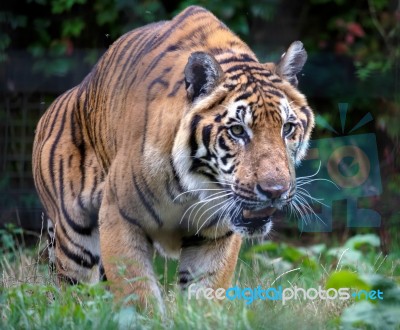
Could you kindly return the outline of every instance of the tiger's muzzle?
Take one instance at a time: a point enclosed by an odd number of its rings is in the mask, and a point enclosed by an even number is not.
[[[257,185],[256,190],[266,196],[266,200],[251,201],[238,197],[238,203],[240,206],[241,211],[236,213],[232,218],[232,222],[234,229],[246,236],[262,236],[267,234],[271,228],[273,215],[276,210],[281,208],[290,202],[289,194],[290,192],[290,187],[272,186],[268,190]]]

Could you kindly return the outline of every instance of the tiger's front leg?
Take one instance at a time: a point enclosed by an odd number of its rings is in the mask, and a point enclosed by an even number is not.
[[[230,287],[233,275],[237,261],[242,239],[239,235],[230,232],[223,236],[218,238],[207,238],[200,236],[194,236],[184,239],[182,246],[181,259],[179,269],[179,280],[180,286],[184,289],[188,288],[192,283],[196,283],[196,288],[211,288],[215,290],[219,288],[226,289]]]
[[[155,306],[163,312],[163,304],[160,290],[157,283],[152,264],[153,248],[149,240],[139,225],[131,222],[123,216],[112,191],[106,189],[99,216],[100,222],[100,242],[102,259],[107,279],[110,283],[111,288],[117,299],[124,298],[132,294],[137,296],[139,307],[150,310]]]

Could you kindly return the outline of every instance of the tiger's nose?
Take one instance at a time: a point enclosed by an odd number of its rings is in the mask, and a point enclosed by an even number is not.
[[[283,185],[263,186],[257,183],[257,189],[261,194],[266,196],[269,199],[274,200],[286,196],[290,188],[290,185]]]

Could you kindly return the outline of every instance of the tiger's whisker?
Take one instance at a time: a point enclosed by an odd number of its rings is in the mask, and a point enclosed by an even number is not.
[[[297,194],[299,194],[301,196],[311,199],[311,200],[316,202],[320,204],[329,208],[330,206],[320,201],[324,199],[318,199],[314,197],[312,197],[309,193],[309,192],[302,188],[298,188]]]
[[[224,198],[230,195],[231,193],[228,192],[227,194],[225,191],[225,194],[221,196],[218,196],[218,198],[215,198],[211,200],[209,200],[199,207],[193,217],[193,222],[194,222],[196,218],[197,220],[197,215],[203,207],[204,207],[210,202],[216,199],[223,198]],[[193,208],[191,212],[189,215],[189,219],[191,219],[191,216],[194,210]],[[224,200],[223,202],[225,202]]]
[[[212,216],[219,212],[223,206],[221,206],[209,216],[197,230],[196,235],[197,235],[207,222],[209,220],[213,217]],[[222,204],[223,204],[227,203],[225,201],[221,203],[219,203],[211,207],[206,211],[208,211],[213,208]],[[198,226],[199,222],[202,217],[206,212],[203,212],[203,213],[199,219],[197,223],[197,228]]]
[[[311,182],[320,181],[326,181],[332,184],[339,190],[340,190],[340,187],[339,187],[332,181],[328,179],[322,178],[315,178],[317,179],[308,180],[305,182],[298,183],[295,185],[299,186],[297,187],[310,184]]]
[[[194,189],[186,191],[182,193],[181,193],[174,198],[173,201],[174,201],[181,196],[188,193],[199,191],[225,191],[224,189],[218,188],[201,188],[197,189]]]
[[[296,180],[296,181],[305,179],[310,178],[315,176],[319,173],[321,168],[322,163],[320,160],[319,166],[315,173],[310,175],[306,176],[297,177]]]
[[[226,202],[226,200],[223,201],[211,206],[207,209],[197,218],[197,214],[196,212],[195,218],[199,219],[197,221],[197,225],[199,222],[206,213],[210,210],[222,204],[225,204]]]
[[[209,196],[204,200],[199,201],[193,204],[189,207],[187,209],[184,213],[181,218],[180,223],[182,222],[185,216],[189,210],[193,210],[192,211],[189,216],[189,220],[190,218],[194,208],[200,204],[207,203],[216,199],[225,197],[225,195],[221,196],[216,196],[227,192],[224,191],[222,191],[213,194]]]

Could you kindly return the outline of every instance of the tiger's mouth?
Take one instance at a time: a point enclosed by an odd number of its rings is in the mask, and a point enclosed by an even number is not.
[[[256,230],[262,227],[266,224],[270,222],[272,220],[272,216],[276,209],[272,207],[265,207],[265,208],[254,210],[255,209],[248,210],[250,209],[244,209],[242,213],[242,218],[240,222],[240,226],[243,227],[254,230]]]
[[[265,208],[254,210],[244,209],[243,212],[242,216],[243,220],[256,222],[261,221],[266,219],[270,219],[273,214],[276,210],[276,208],[272,207],[265,207]]]

